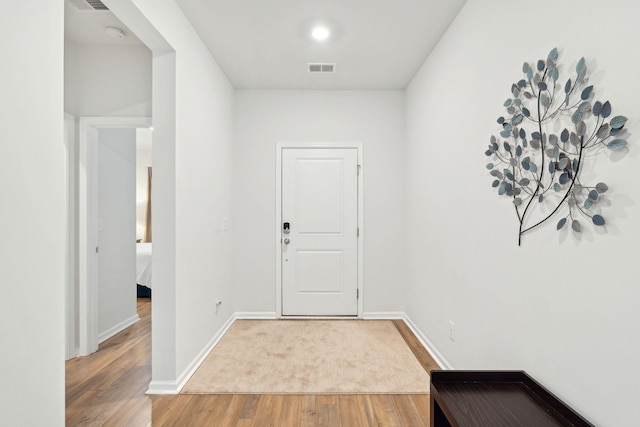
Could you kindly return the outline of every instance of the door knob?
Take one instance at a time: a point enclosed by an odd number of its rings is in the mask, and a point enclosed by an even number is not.
[[[290,243],[290,239],[289,238],[285,238],[284,240],[284,244],[288,244]]]

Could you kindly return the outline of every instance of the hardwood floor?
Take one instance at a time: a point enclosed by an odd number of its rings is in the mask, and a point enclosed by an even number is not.
[[[337,427],[388,426],[421,427],[429,425],[429,395],[167,395],[149,396],[145,395],[151,375],[151,303],[148,299],[138,299],[138,312],[142,320],[101,344],[97,353],[89,356],[70,360],[66,364],[66,426],[212,426],[257,427],[333,426]],[[440,368],[420,343],[403,321],[397,319],[394,323],[426,371]]]

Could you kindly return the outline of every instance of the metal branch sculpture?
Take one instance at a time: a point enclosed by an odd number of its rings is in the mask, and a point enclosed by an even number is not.
[[[559,84],[558,51],[554,48],[545,60],[539,60],[534,64],[524,63],[522,71],[526,77],[511,86],[512,96],[504,102],[507,114],[497,120],[502,129],[498,136],[491,136],[489,147],[484,153],[493,160],[486,165],[494,179],[492,185],[500,196],[506,196],[512,201],[519,221],[518,245],[521,245],[522,235],[546,222],[562,208],[567,208],[567,213],[558,221],[556,229],[561,230],[569,220],[575,233],[581,233],[582,226],[579,217],[588,218],[597,226],[603,226],[606,220],[594,209],[608,188],[606,184],[601,182],[593,186],[584,185],[579,177],[588,153],[600,149],[623,150],[627,145],[624,128],[627,118],[619,115],[608,120],[612,112],[611,102],[594,101],[594,87],[588,84],[587,68],[583,57],[577,62],[575,76],[568,79],[564,85]],[[529,220],[533,207],[537,202],[543,212],[540,220]],[[562,129],[559,133],[549,133],[547,129]]]

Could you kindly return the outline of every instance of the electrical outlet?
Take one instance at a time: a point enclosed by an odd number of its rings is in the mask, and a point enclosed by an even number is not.
[[[219,311],[220,307],[222,304],[222,300],[218,299],[216,299],[215,304],[215,314],[217,315]]]
[[[455,324],[453,321],[449,321],[449,339],[454,342],[455,342],[455,335],[456,331],[455,328]]]

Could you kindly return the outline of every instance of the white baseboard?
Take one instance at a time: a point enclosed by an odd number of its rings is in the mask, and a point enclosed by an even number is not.
[[[101,343],[106,340],[139,321],[140,319],[137,313],[136,314],[114,326],[106,331],[103,332],[98,335],[98,343]]]
[[[274,312],[236,312],[234,315],[236,320],[237,319],[276,319],[276,313]]]
[[[371,320],[389,320],[402,319],[404,320],[406,316],[404,312],[364,312],[362,315],[362,319]]]
[[[407,325],[425,348],[442,369],[450,370],[454,368],[451,365],[436,348],[431,341],[429,341],[426,337],[407,315],[405,314],[403,319]]]
[[[147,394],[178,394],[198,368],[224,335],[236,319],[235,314],[228,318],[224,325],[219,329],[209,342],[192,361],[189,365],[175,381],[167,380],[152,380],[146,393]]]

